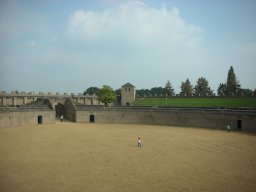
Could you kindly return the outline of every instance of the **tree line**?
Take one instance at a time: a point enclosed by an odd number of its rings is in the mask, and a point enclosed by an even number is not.
[[[256,89],[253,91],[249,89],[243,89],[240,84],[236,77],[233,67],[231,66],[228,72],[227,79],[228,80],[224,83],[220,83],[218,88],[217,91],[217,95],[220,96],[249,96],[256,95]],[[210,88],[208,81],[205,77],[200,77],[197,81],[195,86],[193,86],[188,78],[183,82],[181,82],[180,90],[181,88],[181,90],[177,95],[182,96],[215,96],[215,95],[214,91]],[[155,87],[150,90],[148,89],[143,89],[137,90],[138,97],[139,96],[156,96],[154,95],[160,96],[158,95],[167,96],[176,96],[175,92],[169,80],[168,80],[165,86],[166,87]]]
[[[180,91],[178,94],[175,91],[170,81],[168,80],[164,87],[154,87],[150,89],[140,89],[136,90],[136,95],[139,97],[149,96],[156,97],[168,97],[177,95],[181,96],[215,96],[214,91],[210,87],[208,81],[205,77],[199,77],[194,87],[188,78],[183,82],[181,82]],[[249,89],[243,89],[240,84],[236,77],[233,67],[231,66],[228,72],[227,81],[219,84],[217,91],[217,96],[249,96],[256,95],[256,89],[253,91]],[[121,89],[113,90],[110,86],[104,85],[103,88],[94,87],[90,87],[84,91],[84,95],[88,94],[89,95],[97,95],[102,97],[104,90],[106,94],[107,93],[106,89],[112,92],[111,97],[117,95],[121,95]]]

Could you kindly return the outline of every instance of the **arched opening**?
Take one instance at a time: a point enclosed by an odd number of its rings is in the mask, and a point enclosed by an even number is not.
[[[65,108],[63,104],[59,103],[56,105],[55,104],[56,116],[58,118],[59,118],[63,115],[64,117]]]

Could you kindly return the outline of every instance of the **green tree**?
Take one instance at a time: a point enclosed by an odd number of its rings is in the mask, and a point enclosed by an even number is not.
[[[152,96],[158,95],[159,96],[163,94],[163,92],[164,92],[162,87],[153,87],[152,89],[151,87],[150,94],[154,95]]]
[[[87,95],[94,95],[92,94],[98,95],[99,91],[99,88],[97,87],[90,87],[85,90],[87,91],[84,91],[83,95],[89,94]]]
[[[140,89],[136,90],[136,96],[140,97],[144,97],[144,89]]]
[[[170,96],[174,95],[174,90],[169,80],[168,80],[165,86],[164,91],[165,95]]]
[[[239,89],[238,93],[240,97],[241,96],[248,96],[246,97],[251,96],[253,95],[253,91],[250,89]]]
[[[193,92],[193,87],[188,78],[187,79],[186,81],[181,83],[181,93],[185,95],[186,96],[192,96]]]
[[[107,85],[102,85],[104,86],[100,89],[99,90],[98,98],[100,102],[101,100],[102,104],[103,102],[105,106],[108,106],[108,104],[114,102],[116,99],[116,94],[112,87],[111,87]]]
[[[121,93],[121,89],[117,89],[115,92],[117,96],[118,94],[120,97]]]
[[[236,87],[237,95],[241,94],[241,93],[243,89],[242,90],[241,85],[239,81],[237,81]]]
[[[211,89],[208,84],[208,81],[205,79],[207,78],[201,77],[197,80],[197,85],[195,87],[195,94],[199,95],[200,96],[207,96],[212,95],[213,91]]]
[[[225,96],[227,89],[227,87],[225,83],[220,83],[220,84],[217,90],[217,94],[220,96]]]
[[[144,96],[146,97],[150,95],[150,90],[148,89],[138,89],[140,90],[136,90],[136,94],[141,97],[145,97]]]
[[[235,75],[233,67],[231,66],[228,72],[227,83],[226,82],[227,87],[226,91],[228,96],[229,95],[236,95],[238,92],[240,88],[240,85],[236,78],[236,75]]]

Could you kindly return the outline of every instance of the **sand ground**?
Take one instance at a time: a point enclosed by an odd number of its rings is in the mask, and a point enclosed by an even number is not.
[[[228,133],[224,131],[204,129],[161,126],[106,124],[84,124],[64,122],[48,125],[41,125],[7,128],[0,129],[0,192],[48,192],[52,191],[77,192],[109,192],[117,192],[121,191],[128,192],[138,191],[142,192],[183,191],[221,191],[256,191],[256,136],[237,132]],[[137,147],[137,136],[142,137],[142,148]]]

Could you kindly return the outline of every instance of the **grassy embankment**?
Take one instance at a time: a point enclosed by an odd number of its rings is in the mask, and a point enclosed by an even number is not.
[[[249,108],[256,108],[256,98],[178,98],[175,97],[171,98],[140,98],[135,100],[134,106],[152,106],[156,107],[158,106],[179,107],[216,107],[237,108],[244,108],[242,107]]]

